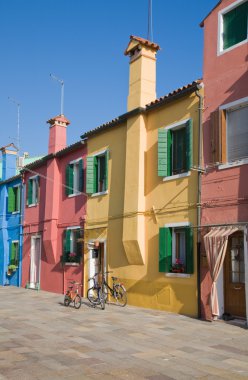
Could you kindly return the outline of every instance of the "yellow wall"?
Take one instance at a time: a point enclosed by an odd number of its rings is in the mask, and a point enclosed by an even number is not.
[[[108,131],[99,133],[88,138],[88,154],[91,155],[108,148],[110,152],[108,176],[108,194],[94,197],[88,196],[86,225],[87,237],[86,242],[92,239],[97,239],[97,228],[106,228],[107,242],[106,240],[108,270],[112,270],[124,283],[128,291],[128,304],[176,312],[197,317],[196,238],[196,228],[194,235],[194,274],[187,278],[166,277],[165,273],[159,273],[158,266],[159,249],[158,240],[159,227],[167,223],[184,222],[189,222],[195,227],[197,223],[196,215],[197,189],[197,171],[192,171],[189,177],[164,182],[162,177],[157,176],[157,153],[158,129],[191,117],[193,121],[193,164],[197,166],[198,150],[198,98],[193,94],[148,112],[141,121],[142,133],[147,133],[143,142],[144,149],[140,151],[141,159],[137,168],[134,159],[137,154],[137,137],[130,138],[130,131],[128,127],[131,122],[108,129]],[[143,240],[143,265],[129,264],[130,260],[124,248],[123,241],[129,236],[139,241]],[[139,211],[144,223],[137,222],[137,215],[130,216],[130,212]],[[86,248],[85,261],[87,267],[89,254]],[[134,229],[134,223],[139,225],[138,231]],[[142,197],[142,202],[139,202],[138,195]],[[85,268],[86,279],[87,281],[87,268]]]

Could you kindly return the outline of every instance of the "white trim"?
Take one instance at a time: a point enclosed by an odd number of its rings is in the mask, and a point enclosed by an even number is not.
[[[82,228],[79,226],[71,226],[73,227],[68,227],[65,229],[70,230],[74,230]]]
[[[106,149],[93,154],[89,154],[89,157],[95,157],[103,155],[108,151],[108,148],[106,148]]]
[[[81,157],[79,158],[69,162],[69,165],[72,164],[78,163],[81,159],[83,162],[83,158]]]
[[[225,8],[221,9],[218,13],[218,28],[217,47],[217,56],[219,56],[243,44],[247,43],[248,39],[248,37],[244,40],[238,43],[233,45],[230,47],[226,49],[223,49],[223,15],[227,13],[241,4],[246,2],[246,0],[238,0],[236,1]],[[248,36],[248,32],[247,30],[247,34]]]
[[[219,109],[220,110],[224,110],[234,108],[234,109],[236,108],[240,108],[237,106],[241,105],[240,106],[244,104],[245,103],[247,103],[248,106],[248,97],[243,97],[245,98],[241,98],[232,102],[228,103],[225,104],[220,106]]]
[[[174,129],[178,129],[176,128],[180,127],[188,122],[191,118],[186,118],[188,119],[185,119],[179,122],[174,123],[164,127],[167,130]]]
[[[39,205],[39,203],[34,203],[26,206],[30,207],[34,207]]]
[[[29,177],[28,176],[28,180],[32,179],[32,180],[40,176],[41,175],[37,174],[36,175]]]
[[[91,197],[96,197],[97,196],[104,195],[108,194],[108,190],[101,192],[99,192],[91,194]]]
[[[164,225],[164,227],[174,228],[181,227],[188,227],[192,224],[189,222],[177,222],[175,223],[169,223]]]
[[[184,177],[189,177],[191,175],[191,171],[189,171],[184,173],[168,176],[169,177],[165,177],[164,176],[163,181],[166,181],[164,182],[177,179],[186,178]]]
[[[165,277],[174,277],[185,278],[189,278],[193,275],[192,274],[182,273],[176,273],[170,272],[166,272],[165,275]]]

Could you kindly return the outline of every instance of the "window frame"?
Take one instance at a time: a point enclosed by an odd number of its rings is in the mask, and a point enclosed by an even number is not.
[[[14,265],[18,268],[19,267],[20,259],[20,241],[18,240],[13,240],[10,242],[9,259],[9,265]],[[15,258],[15,263],[12,263],[11,254],[13,244],[16,245],[17,245],[16,253]]]
[[[39,204],[40,200],[40,177],[39,175],[35,175],[28,178],[27,185],[28,183],[27,200],[27,206],[29,207],[33,207]],[[29,203],[29,189],[30,181],[32,181],[32,201],[33,202]],[[37,199],[36,197],[37,195]]]
[[[172,223],[164,224],[161,228],[161,230],[167,229],[171,231],[169,232],[171,241],[170,248],[170,252],[168,252],[168,256],[166,256],[168,259],[166,259],[167,264],[164,265],[168,267],[168,262],[170,256],[171,258],[171,265],[175,264],[175,261],[174,262],[173,259],[175,260],[175,241],[173,244],[173,240],[175,239],[175,230],[181,229],[185,229],[185,233],[187,228],[191,228],[192,229],[192,226],[190,222],[180,222],[176,223]],[[185,262],[184,264],[185,268],[185,272],[181,273],[175,273],[171,271],[165,270],[160,269],[160,263],[159,266],[159,271],[160,273],[164,273],[166,277],[177,277],[188,278],[195,274],[194,265],[194,235],[192,230],[192,238],[191,245],[190,246],[192,250],[191,256],[188,258],[192,260],[192,272],[187,272],[187,241],[186,232],[185,235]],[[159,233],[159,239],[160,239],[160,235],[161,231]],[[165,243],[169,244],[165,239]],[[158,244],[161,245],[161,240]],[[163,236],[162,240],[166,237],[164,236]],[[188,265],[190,262],[189,260]],[[163,235],[164,231],[162,234]],[[160,257],[159,260],[160,262]]]
[[[16,214],[21,212],[21,185],[19,184],[11,186],[8,187],[8,212],[12,214]],[[9,211],[10,206],[9,204],[9,200],[10,194],[9,189],[13,189],[14,203],[14,209],[13,211]]]
[[[70,197],[74,197],[79,195],[83,193],[84,187],[84,164],[83,166],[84,161],[82,157],[80,157],[76,159],[69,162],[66,166],[66,172],[68,167],[73,166],[72,171],[73,169],[73,173],[77,173],[77,184],[78,186],[75,185],[75,175],[73,174],[73,187],[71,188],[70,187],[70,183],[67,183],[67,173],[66,176],[66,191],[70,192],[70,189],[73,191],[71,194],[66,192],[66,196],[70,198]],[[81,175],[80,173],[80,161],[83,163],[81,165],[82,171]],[[82,180],[82,184],[80,184],[80,177]],[[75,170],[75,168],[77,165],[77,170]],[[80,189],[80,186],[82,190],[78,190]],[[75,188],[78,187],[78,189]]]
[[[233,161],[228,161],[227,156],[228,158],[228,133],[227,135],[228,124],[227,120],[226,115],[229,110],[237,110],[240,108],[244,107],[248,107],[248,97],[244,97],[235,101],[225,104],[219,107],[220,120],[220,124],[221,146],[221,162],[218,167],[219,170],[242,165],[248,163],[248,156],[247,158],[243,158],[237,159]]]
[[[80,234],[83,232],[83,228],[79,226],[69,226],[64,230],[63,237],[63,253],[61,258],[63,263],[67,265],[78,266],[80,265],[82,258],[81,251],[80,253],[76,252],[75,251],[76,255],[75,260],[70,261],[68,256],[70,252],[73,252],[75,247],[73,247],[74,244],[77,245],[76,239],[75,237],[75,233],[79,232]],[[70,242],[69,253],[67,251],[67,245],[68,241],[67,240],[68,232],[70,233],[69,238]],[[76,246],[76,251],[77,251],[77,247]],[[82,244],[81,247],[82,249]]]
[[[97,160],[98,157],[105,156],[105,166],[106,170],[105,175],[105,185],[106,189],[102,191],[98,191],[99,175],[99,165],[94,162],[92,165],[94,166],[94,170],[93,175],[95,178],[93,181],[95,180],[95,184],[96,188],[94,192],[88,192],[86,188],[86,192],[92,197],[96,197],[96,196],[108,194],[108,187],[109,163],[109,150],[108,148],[101,151],[96,152],[98,153],[88,155],[87,158],[89,157],[94,159],[94,161]],[[86,178],[86,187],[88,182]],[[87,169],[86,171],[86,177],[87,175]]]
[[[226,49],[225,50],[223,46],[224,44],[223,37],[224,29],[224,25],[223,16],[242,4],[246,2],[248,0],[238,0],[236,1],[225,8],[220,10],[218,13],[218,25],[217,54],[218,56],[230,51],[235,48],[244,44],[247,43],[248,39],[248,22],[247,25],[247,38],[244,40],[238,43],[233,45]]]
[[[188,118],[178,122],[160,128],[166,131],[174,131],[179,130],[185,128],[187,128],[187,123],[191,122],[191,129],[192,127],[191,133],[192,137],[191,146],[192,150],[191,155],[192,156],[191,160],[193,160],[193,120],[192,118]],[[191,175],[191,170],[187,170],[187,160],[188,160],[187,156],[187,152],[190,148],[187,146],[187,142],[185,140],[185,152],[186,168],[185,172],[178,173],[176,174],[172,174],[167,176],[163,176],[163,182],[182,178],[187,177]],[[172,172],[173,162],[173,154],[172,152],[171,162],[169,163],[171,172]],[[168,157],[165,159],[167,160],[167,164],[165,165],[168,165]],[[173,146],[173,142],[172,140],[172,144]],[[161,176],[163,175],[158,175]]]

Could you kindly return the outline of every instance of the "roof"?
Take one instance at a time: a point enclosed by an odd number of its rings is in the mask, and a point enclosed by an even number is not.
[[[130,117],[132,117],[135,115],[148,112],[156,107],[159,107],[163,105],[195,91],[199,89],[199,86],[202,80],[198,79],[184,86],[177,89],[162,97],[161,97],[146,105],[145,108],[139,107],[120,116],[89,131],[80,136],[83,139],[106,130],[112,127],[122,124]]]
[[[22,175],[18,174],[14,176],[9,178],[2,181],[0,179],[0,185],[14,181],[21,178],[21,176]]]
[[[27,169],[30,169],[41,166],[42,165],[50,159],[63,156],[72,151],[74,151],[81,147],[84,142],[80,140],[80,141],[77,142],[55,153],[51,153],[33,162],[26,165],[22,168],[21,172],[24,172],[26,168]]]
[[[60,122],[65,123],[68,125],[70,124],[70,121],[62,114],[60,115],[58,115],[48,120],[47,123],[52,124],[56,121]]]
[[[201,22],[199,25],[201,26],[199,27],[203,27],[204,26],[204,22],[209,16],[219,5],[219,4],[223,1],[222,0],[218,1],[218,2],[207,15]]]
[[[146,39],[136,36],[130,35],[130,40],[129,44],[127,48],[124,52],[124,55],[128,55],[130,51],[129,47],[131,42],[132,41],[136,41],[141,43],[142,45],[147,46],[155,50],[160,50],[160,46],[157,44]]]

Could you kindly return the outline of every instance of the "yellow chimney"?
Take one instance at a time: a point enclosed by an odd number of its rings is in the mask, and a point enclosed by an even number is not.
[[[130,36],[130,41],[127,48],[123,54],[130,56],[129,85],[129,90],[127,110],[130,111],[138,107],[143,107],[147,104],[156,99],[156,52],[160,49],[159,45],[139,37],[135,36]]]

